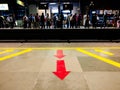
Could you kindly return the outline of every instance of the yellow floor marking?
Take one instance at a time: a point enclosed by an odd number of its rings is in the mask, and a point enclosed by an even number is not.
[[[42,47],[38,48],[32,48],[30,49],[39,50],[58,50],[56,49],[68,50],[77,49],[74,47],[68,47],[70,48],[66,47]],[[9,49],[21,49],[19,50],[24,49],[28,49],[26,48],[0,48],[0,50]]]
[[[75,49],[80,52],[90,56],[97,59],[112,65],[117,67],[120,68],[120,63],[114,61],[110,59],[105,58],[100,56],[87,51],[80,48]]]
[[[12,49],[8,49],[10,50],[7,50],[0,52],[0,54],[3,54],[9,52],[13,52],[15,50]]]
[[[8,49],[25,49],[29,48],[37,50],[52,50],[50,49],[54,50],[58,49],[67,50],[71,50],[79,48],[86,49],[97,49],[95,48],[100,49],[120,49],[120,47],[39,47],[41,48],[37,47],[39,48],[35,47],[25,47],[21,48],[23,47],[15,48],[7,48],[3,47],[5,48],[0,48],[1,50]]]
[[[98,52],[112,56],[113,55],[115,55],[113,53],[101,50],[102,49],[93,49],[97,52]]]
[[[25,53],[32,51],[32,49],[28,49],[30,48],[26,49],[22,51],[12,54],[11,54],[7,56],[1,57],[0,60],[1,61],[8,59],[13,57],[18,56]]]

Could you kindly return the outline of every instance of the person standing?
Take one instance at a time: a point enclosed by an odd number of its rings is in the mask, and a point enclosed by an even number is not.
[[[1,17],[3,16],[0,16],[0,28],[3,28],[4,26],[3,21],[5,20]]]
[[[30,20],[28,20],[29,22],[28,28],[29,27],[30,29],[34,20],[33,15],[31,13],[28,19]]]
[[[52,18],[53,20],[53,25],[55,29],[57,26],[57,17],[54,13]]]
[[[73,16],[73,22],[75,29],[77,26],[77,16],[76,12]]]
[[[44,13],[42,13],[40,20],[41,24],[41,28],[45,28],[45,20]]]
[[[71,27],[70,26],[70,16],[71,15],[67,14],[67,28]]]
[[[92,16],[92,24],[93,28],[96,28],[97,24],[97,16],[95,12]]]
[[[10,28],[13,28],[14,26],[14,21],[12,13],[10,16],[10,23],[9,21],[10,25]]]
[[[103,16],[103,19],[104,27],[108,26],[107,25],[107,14],[106,12]]]
[[[50,28],[51,24],[49,14],[47,12],[46,20],[46,24],[47,28]]]
[[[70,28],[73,28],[74,27],[74,23],[73,16],[71,13],[70,18]]]
[[[119,14],[116,12],[114,16],[115,27],[117,27],[117,22],[119,19]]]
[[[87,15],[85,21],[85,28],[88,27],[89,29],[89,21],[90,23],[89,15]]]
[[[40,28],[40,18],[38,14],[39,13],[36,13],[35,18],[35,26],[36,28]]]
[[[27,28],[28,18],[26,15],[23,17],[23,27],[26,28]]]
[[[77,23],[78,25],[78,27],[79,29],[82,21],[82,16],[83,15],[79,14]]]
[[[60,18],[60,22],[61,26],[59,27],[63,28],[63,23],[64,17],[62,12],[61,11]]]
[[[90,22],[92,22],[92,12],[95,11],[95,6],[93,1],[91,1],[89,5],[89,11],[88,15],[90,16],[89,19],[90,17]]]

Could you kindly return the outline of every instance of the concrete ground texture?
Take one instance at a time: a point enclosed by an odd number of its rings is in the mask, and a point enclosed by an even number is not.
[[[80,43],[76,42],[78,43],[0,43],[0,90],[120,90],[120,45],[119,43],[107,42],[96,43],[88,42]]]

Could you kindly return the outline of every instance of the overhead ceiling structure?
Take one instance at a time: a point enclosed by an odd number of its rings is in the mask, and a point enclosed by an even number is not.
[[[84,6],[89,5],[90,1],[93,1],[94,2],[96,7],[99,8],[108,8],[117,9],[115,8],[120,9],[120,7],[119,3],[120,5],[119,0],[20,0],[27,3],[28,4],[39,4],[41,2],[49,2],[47,3],[54,2],[72,2],[70,3],[75,2],[80,2],[81,6]],[[4,0],[0,0],[0,4],[2,2],[10,2],[11,5],[11,0]],[[16,0],[12,0],[12,1],[16,2]]]
[[[41,2],[49,2],[47,3],[54,2],[72,2],[70,3],[74,2],[78,2],[79,4],[79,1],[82,7],[88,5],[90,5],[88,4],[92,1],[95,3],[95,7],[98,8],[105,8],[118,9],[120,8],[119,4],[119,0],[23,0],[23,1],[27,1],[28,4],[31,4],[35,3],[39,4]]]
[[[103,9],[120,9],[119,0],[20,0],[26,3],[25,4],[25,5],[34,4],[39,4],[41,2],[48,2],[46,3],[55,2],[62,2],[60,3],[65,2],[70,2],[71,3],[76,2],[80,3],[81,8],[86,7],[84,6],[89,6],[90,2],[93,1],[95,5],[96,8]],[[0,0],[0,3],[7,2],[10,4],[12,4],[11,1],[12,0]],[[16,2],[18,0],[13,0],[13,2]],[[14,5],[16,4],[14,3],[13,3]]]
[[[29,2],[79,2],[79,0],[26,0]]]

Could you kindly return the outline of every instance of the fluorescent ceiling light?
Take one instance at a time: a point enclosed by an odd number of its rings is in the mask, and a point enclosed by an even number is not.
[[[17,0],[17,4],[21,5],[22,6],[26,6],[23,4],[25,3],[20,0]]]
[[[61,11],[64,13],[70,13],[70,10],[63,10],[65,11]]]
[[[47,4],[45,2],[41,2],[40,4]]]
[[[49,3],[50,5],[54,5],[58,3]]]
[[[62,4],[70,4],[70,2],[65,2]]]

